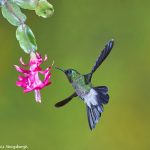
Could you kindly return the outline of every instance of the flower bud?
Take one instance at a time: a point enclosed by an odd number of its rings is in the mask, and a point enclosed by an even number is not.
[[[39,2],[35,10],[35,11],[37,15],[42,17],[45,18],[46,18],[53,15],[54,11],[54,9],[52,5],[46,0],[39,0]]]

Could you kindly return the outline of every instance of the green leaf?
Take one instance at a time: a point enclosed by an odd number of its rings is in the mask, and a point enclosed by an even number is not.
[[[7,0],[7,1],[2,7],[2,13],[5,19],[6,18],[12,25],[16,26],[20,26],[19,25],[24,23],[26,19],[26,17],[21,11],[19,7],[20,6],[18,6],[14,3],[9,0]]]
[[[22,8],[24,9],[35,10],[36,6],[37,8],[38,2],[40,0],[13,0],[14,2]]]
[[[20,25],[17,29],[16,33],[16,37],[19,42],[21,48],[23,49],[25,53],[29,53],[33,52],[37,50],[37,46],[35,37],[32,31],[27,25],[23,24],[24,25]]]
[[[42,17],[45,18],[46,18],[53,15],[54,11],[54,9],[52,5],[48,2],[46,1],[48,0],[39,0],[38,6],[36,7],[35,11],[37,15]]]

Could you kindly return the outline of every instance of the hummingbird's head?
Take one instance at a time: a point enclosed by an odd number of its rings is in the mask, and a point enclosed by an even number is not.
[[[63,72],[64,72],[68,79],[71,84],[75,78],[76,79],[80,74],[79,72],[73,69],[69,69],[65,70],[61,68],[55,67],[57,69],[62,71]]]

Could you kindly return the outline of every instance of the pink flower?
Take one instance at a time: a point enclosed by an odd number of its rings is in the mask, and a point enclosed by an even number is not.
[[[30,60],[28,64],[25,64],[22,60],[22,58],[20,58],[20,63],[25,67],[29,66],[29,70],[27,70],[16,65],[14,65],[17,71],[23,74],[22,76],[18,76],[18,82],[17,80],[16,85],[23,88],[24,89],[23,92],[25,93],[33,91],[35,92],[35,98],[36,102],[37,102],[41,103],[41,99],[40,90],[46,86],[47,86],[52,83],[50,81],[51,73],[49,72],[51,69],[51,67],[46,68],[48,69],[42,70],[42,68],[40,66],[43,62],[47,60],[47,56],[45,54],[45,57],[43,61],[42,58],[40,54],[38,53],[33,53],[33,51],[30,55]],[[39,73],[44,76],[44,80],[42,82],[39,77]]]

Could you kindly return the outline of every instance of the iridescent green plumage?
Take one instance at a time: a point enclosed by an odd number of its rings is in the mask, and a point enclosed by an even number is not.
[[[88,93],[92,87],[91,83],[90,82],[86,84],[86,80],[84,75],[82,75],[77,71],[73,69],[69,69],[65,71],[65,73],[68,79],[72,85],[76,92],[78,96],[82,96],[84,94]]]

